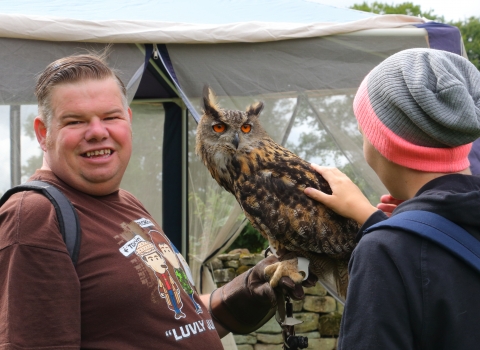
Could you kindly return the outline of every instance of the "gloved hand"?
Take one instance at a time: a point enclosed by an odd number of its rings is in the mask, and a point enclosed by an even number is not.
[[[278,258],[272,255],[261,261],[254,267],[238,276],[230,282],[212,292],[209,304],[209,311],[213,319],[229,331],[239,334],[247,334],[259,328],[269,320],[276,312],[278,302],[284,302],[284,300],[277,300],[277,296],[274,290],[270,285],[264,271],[265,267],[274,263],[278,262]],[[282,277],[277,288],[283,290],[284,293],[289,295],[292,299],[299,300],[304,298],[304,294],[302,285],[296,284],[288,277]],[[303,282],[305,286],[313,286],[317,281],[316,276],[309,273],[309,278]],[[277,295],[283,295],[277,291]]]

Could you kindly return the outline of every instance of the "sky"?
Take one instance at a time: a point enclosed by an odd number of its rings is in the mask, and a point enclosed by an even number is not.
[[[467,19],[472,16],[476,17],[480,17],[480,0],[384,0],[386,1],[376,0],[377,2],[384,3],[391,5],[395,5],[407,2],[411,2],[415,5],[420,5],[421,11],[426,12],[430,10],[436,15],[445,17],[446,21],[454,21]],[[365,0],[314,0],[317,2],[332,6],[348,8],[356,4],[362,4]],[[376,1],[367,0],[368,5]]]

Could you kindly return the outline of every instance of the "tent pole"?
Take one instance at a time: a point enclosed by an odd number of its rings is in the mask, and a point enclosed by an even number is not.
[[[181,251],[182,255],[186,258],[188,262],[188,218],[188,184],[187,180],[188,170],[188,124],[187,115],[188,111],[184,103],[182,101],[181,105],[182,113],[182,216],[181,239],[182,244],[181,247]]]
[[[161,70],[152,58],[150,58],[149,61],[150,64],[157,72],[162,78],[177,95],[178,96],[180,96],[176,87],[170,80],[170,79],[166,77],[166,76]],[[145,50],[142,45],[137,44],[136,43],[137,48],[145,55]]]
[[[21,130],[20,109],[20,105],[10,105],[10,165],[11,169],[10,173],[11,177],[11,187],[21,184]]]

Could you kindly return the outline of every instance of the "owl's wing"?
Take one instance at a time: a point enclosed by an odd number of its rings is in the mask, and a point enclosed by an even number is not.
[[[301,250],[313,252],[339,258],[346,254],[350,254],[355,244],[354,239],[359,226],[354,221],[346,219],[335,213],[320,203],[306,196],[303,192],[307,186],[322,189],[325,193],[330,190],[327,182],[317,175],[306,162],[295,156],[290,156],[288,152],[283,152],[281,157],[263,159],[256,163],[255,171],[251,171],[249,176],[243,175],[241,181],[237,181],[235,185],[235,194],[247,217],[258,230],[265,236],[278,241],[291,251]]]
[[[355,237],[358,230],[358,224],[335,213],[320,203],[306,196],[303,191],[307,186],[317,188],[327,193],[331,193],[327,182],[311,168],[309,164],[287,150],[272,152],[277,157],[263,157],[251,165],[252,171],[241,176],[242,181],[237,181],[235,185],[235,194],[247,217],[260,232],[271,240],[279,242],[284,248],[310,260],[311,264],[311,269],[319,278],[324,286],[335,296],[342,301],[345,295],[348,282],[347,263],[355,245]]]

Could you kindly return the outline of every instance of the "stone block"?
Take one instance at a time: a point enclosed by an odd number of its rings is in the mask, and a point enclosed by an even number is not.
[[[256,330],[257,336],[258,338],[258,334],[261,333],[274,334],[283,332],[280,326],[276,320],[274,315],[269,321],[268,321],[260,328]]]
[[[239,268],[240,264],[238,260],[228,260],[224,262],[223,265],[226,268],[232,268],[236,269]]]
[[[223,261],[232,260],[238,260],[240,256],[240,254],[238,253],[236,254],[221,254],[217,256],[217,258]]]
[[[237,276],[245,272],[246,271],[247,271],[251,268],[253,267],[251,266],[247,266],[243,265],[241,266],[236,270],[236,274]]]
[[[210,261],[209,261],[207,265],[213,270],[222,269],[223,267],[223,263],[220,259],[216,258],[215,258]]]
[[[317,339],[309,339],[308,345],[307,349],[324,350],[332,350],[336,349],[337,342],[337,338],[319,338]]]
[[[301,312],[303,308],[303,305],[304,301],[302,300],[291,300],[293,308],[293,312]]]
[[[263,259],[263,256],[259,254],[242,254],[239,259],[240,265],[253,266]]]
[[[226,269],[222,269],[214,270],[213,273],[214,281],[218,283],[223,283],[231,281],[236,276],[235,271],[234,269],[230,268]]]
[[[319,317],[318,325],[318,329],[321,335],[324,336],[338,336],[340,328],[341,318],[341,314],[340,314],[336,312],[330,314],[324,315]]]
[[[253,344],[257,343],[257,337],[255,333],[251,334],[242,335],[238,334],[234,334],[233,336],[236,344],[238,345],[243,344]]]
[[[258,342],[269,344],[281,344],[283,343],[283,339],[282,334],[271,334],[257,333],[257,338]]]
[[[250,254],[250,251],[246,248],[239,248],[231,250],[228,254]]]
[[[304,300],[303,309],[307,311],[324,313],[328,313],[336,311],[336,306],[337,308],[336,302],[334,298],[329,296],[325,296],[307,295]]]
[[[317,331],[313,332],[301,333],[296,332],[296,335],[301,336],[308,337],[306,338],[312,339],[316,339],[320,338],[320,333]]]
[[[319,330],[318,329],[318,323],[319,315],[315,313],[309,312],[304,312],[300,313],[294,313],[293,316],[297,319],[301,321],[303,321],[303,323],[296,325],[295,326],[295,333],[302,333]]]
[[[327,294],[327,292],[325,288],[319,283],[318,282],[315,286],[308,288],[304,288],[305,294],[320,296],[326,296]]]
[[[337,305],[336,311],[341,314],[343,314],[344,309],[344,305],[338,301],[336,301]]]
[[[254,350],[254,347],[252,345],[248,344],[240,344],[242,345],[237,345],[237,350]]]
[[[268,344],[258,343],[253,346],[254,350],[283,350],[283,344]]]

